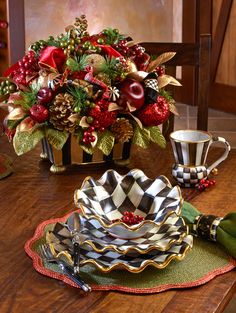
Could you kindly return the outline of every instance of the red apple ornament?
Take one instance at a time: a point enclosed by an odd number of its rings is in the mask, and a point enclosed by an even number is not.
[[[158,96],[157,99],[156,103],[153,103],[148,105],[143,109],[139,111],[138,116],[138,117],[144,126],[155,126],[159,125],[163,123],[168,119],[169,115],[169,105],[165,98],[162,96]]]
[[[39,90],[37,94],[37,97],[38,103],[44,105],[50,102],[53,98],[54,97],[53,92],[50,88],[46,87],[44,87],[40,89]]]
[[[30,117],[35,121],[39,123],[43,123],[44,122],[48,119],[49,115],[49,112],[47,108],[41,104],[34,104],[30,109]]]
[[[127,105],[127,101],[133,108],[134,106],[137,110],[138,109],[144,104],[144,89],[142,85],[137,81],[133,79],[128,79],[124,80],[120,88],[120,97],[118,100],[118,104],[126,109]]]

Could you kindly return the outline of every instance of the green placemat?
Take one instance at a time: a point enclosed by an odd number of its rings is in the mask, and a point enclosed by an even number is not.
[[[182,261],[173,260],[166,268],[160,270],[150,266],[146,268],[143,272],[136,274],[128,272],[124,270],[115,270],[109,273],[103,273],[99,271],[94,267],[90,265],[81,266],[81,276],[85,281],[91,285],[93,290],[117,290],[136,293],[151,293],[158,292],[174,288],[187,288],[197,286],[203,284],[217,276],[233,269],[236,265],[236,261],[227,254],[218,244],[195,238],[193,248]],[[38,246],[46,241],[41,231],[37,230],[33,239],[26,243],[26,251],[34,261],[34,267],[41,273],[57,279],[64,280],[67,284],[69,280],[65,280],[57,265],[50,263],[43,263],[39,257]],[[41,230],[45,231],[53,228],[54,224],[50,224],[47,220],[48,225],[44,224],[44,230],[41,223]],[[68,283],[75,286],[72,281]]]

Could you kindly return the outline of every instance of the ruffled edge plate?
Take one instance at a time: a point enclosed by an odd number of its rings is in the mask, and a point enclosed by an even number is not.
[[[162,175],[159,176],[155,179],[151,179],[146,176],[143,171],[136,169],[131,170],[125,175],[121,175],[112,169],[105,172],[99,180],[89,176],[85,178],[80,189],[75,190],[74,195],[74,201],[76,206],[80,208],[84,217],[89,218],[97,219],[102,226],[109,232],[119,238],[137,238],[142,235],[148,230],[157,225],[161,225],[166,218],[173,213],[180,214],[183,204],[183,200],[179,186],[172,186],[168,179]],[[151,214],[147,214],[145,216],[157,214],[156,218],[145,220],[139,224],[130,226],[121,221],[111,222],[111,220],[115,219],[119,216],[112,216],[115,218],[108,218],[109,214],[114,214],[114,211],[105,214],[102,209],[100,203],[96,209],[96,207],[99,201],[93,201],[86,194],[88,191],[96,194],[95,189],[104,185],[109,185],[108,182],[114,180],[114,176],[121,181],[127,176],[131,176],[135,179],[140,178],[153,183],[150,184],[152,185],[158,181],[165,185],[160,190],[161,193],[164,188],[168,188],[170,194],[174,192],[174,193],[177,198],[173,198],[173,207],[169,203],[160,213],[159,210]],[[137,210],[139,214],[141,212]],[[85,201],[86,197],[88,200]]]
[[[80,262],[80,266],[87,264],[93,265],[102,272],[107,273],[113,270],[118,269],[124,269],[130,272],[135,273],[139,273],[143,271],[147,266],[153,266],[159,269],[165,268],[171,261],[175,259],[180,261],[185,257],[187,253],[192,247],[193,242],[193,238],[191,235],[187,235],[180,244],[173,244],[169,250],[165,251],[153,250],[146,254],[140,254],[136,253],[128,255],[121,254],[117,252],[113,251],[97,252],[93,250],[91,246],[87,245],[86,250],[85,247],[80,249],[80,254],[81,258]],[[50,247],[52,248],[52,252],[59,257],[64,257],[65,261],[67,258],[69,265],[73,262],[70,250],[71,249],[58,251],[59,245],[54,243],[50,243]]]
[[[188,227],[185,223],[182,217],[177,216],[176,214],[173,214],[167,218],[163,225],[154,227],[142,237],[135,239],[130,239],[126,240],[113,237],[102,228],[97,220],[87,220],[82,217],[81,241],[80,245],[88,244],[97,252],[103,252],[107,250],[112,250],[125,255],[131,251],[135,251],[141,254],[147,253],[153,250],[167,251],[173,244],[181,243],[183,239],[188,233]],[[53,242],[59,242],[62,235],[69,240],[72,240],[71,234],[68,229],[67,225],[62,223],[58,223],[51,232],[48,233],[48,241]],[[72,212],[71,216],[76,212]]]

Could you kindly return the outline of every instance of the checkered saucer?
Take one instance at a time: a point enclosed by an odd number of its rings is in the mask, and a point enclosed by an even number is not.
[[[96,219],[105,230],[118,238],[129,239],[139,238],[154,227],[159,226],[165,221],[167,217],[174,213],[180,214],[183,201],[179,186],[172,187],[168,179],[164,176],[160,176],[155,179],[150,179],[140,169],[133,169],[123,176],[112,170],[106,171],[100,179],[96,180],[91,177],[87,177],[84,181],[81,188],[75,191],[74,197],[75,205],[82,209],[83,216],[88,219]],[[115,220],[120,220],[125,211],[131,211],[136,215],[140,215],[144,217],[144,221],[136,225],[130,226],[120,221],[112,222]]]

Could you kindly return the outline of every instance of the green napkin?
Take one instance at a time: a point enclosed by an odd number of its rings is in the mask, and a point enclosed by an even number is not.
[[[221,218],[211,215],[204,215],[188,202],[184,202],[181,214],[185,221],[188,225],[191,233],[199,237],[201,237],[218,242],[225,247],[228,252],[232,257],[236,258],[236,212],[228,213],[225,217]],[[212,229],[214,235],[210,236],[209,233]],[[215,229],[215,236],[214,234]]]

